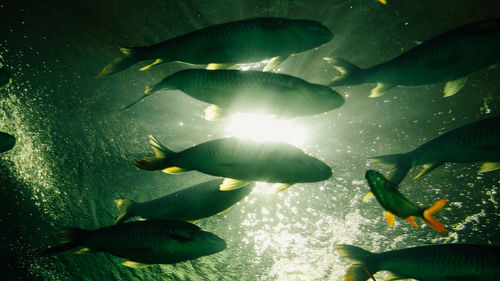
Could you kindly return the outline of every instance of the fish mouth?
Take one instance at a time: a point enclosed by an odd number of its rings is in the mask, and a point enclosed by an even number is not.
[[[227,248],[227,244],[225,240],[214,234],[209,232],[201,231],[201,232],[197,234],[199,242],[201,243],[200,248],[205,252],[209,254],[216,253],[221,251]]]

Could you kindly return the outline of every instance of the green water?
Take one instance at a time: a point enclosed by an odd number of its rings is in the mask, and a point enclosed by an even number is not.
[[[326,56],[339,56],[365,68],[383,62],[435,35],[466,23],[500,15],[496,1],[443,0],[433,1],[389,0],[388,7],[371,0],[338,1],[89,1],[8,1],[0,1],[0,63],[12,74],[13,84],[0,92],[0,130],[15,135],[19,141],[14,149],[0,156],[0,247],[3,280],[342,280],[349,262],[341,260],[333,248],[333,244],[353,244],[375,252],[433,243],[464,243],[497,244],[499,237],[498,187],[500,180],[499,173],[477,174],[479,164],[447,164],[415,182],[405,178],[402,189],[407,197],[423,206],[448,197],[448,204],[435,216],[447,227],[448,233],[440,234],[427,227],[416,229],[399,219],[391,229],[387,225],[377,202],[361,203],[362,198],[369,188],[363,177],[368,168],[382,169],[367,162],[367,157],[407,151],[449,130],[499,113],[500,107],[500,68],[477,72],[470,77],[464,89],[453,97],[442,99],[442,85],[413,88],[397,88],[378,99],[367,98],[373,84],[336,88],[347,100],[342,107],[322,115],[292,119],[291,124],[305,131],[297,146],[332,166],[333,176],[326,182],[296,185],[277,195],[267,194],[265,187],[259,188],[227,213],[198,221],[197,225],[225,239],[229,247],[221,253],[174,265],[155,265],[146,269],[130,269],[119,264],[125,260],[104,253],[75,255],[69,252],[41,258],[37,253],[57,242],[53,232],[59,225],[94,229],[112,224],[118,213],[112,200],[125,196],[143,202],[209,179],[206,175],[194,172],[176,176],[138,170],[131,162],[150,153],[147,135],[153,134],[176,152],[199,143],[233,134],[229,119],[210,123],[201,117],[206,105],[179,92],[160,93],[147,99],[125,112],[117,111],[142,95],[145,87],[186,66],[174,62],[143,72],[137,71],[146,61],[106,79],[98,80],[93,77],[119,53],[118,46],[148,45],[214,24],[258,16],[268,16],[315,19],[329,27],[335,35],[332,41],[318,49],[289,58],[280,68],[280,72],[300,77],[311,82],[325,84],[338,73],[320,59]]]

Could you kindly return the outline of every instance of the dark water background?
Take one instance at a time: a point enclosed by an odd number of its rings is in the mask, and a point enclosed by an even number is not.
[[[301,148],[325,161],[333,168],[333,177],[326,182],[296,185],[287,191],[275,196],[256,191],[229,212],[199,221],[197,225],[224,238],[228,243],[228,249],[216,255],[174,265],[155,265],[146,269],[130,269],[119,264],[124,260],[107,254],[74,255],[70,252],[42,258],[36,255],[55,241],[54,229],[60,225],[94,229],[112,224],[118,213],[112,200],[125,196],[143,202],[208,179],[197,171],[177,176],[140,171],[131,164],[133,160],[151,153],[147,143],[147,134],[153,134],[174,151],[227,135],[227,120],[209,123],[202,118],[203,104],[179,92],[170,92],[153,96],[126,112],[116,111],[143,94],[144,88],[185,67],[171,62],[145,72],[137,71],[145,62],[106,79],[98,80],[93,78],[106,64],[119,55],[118,46],[148,45],[214,24],[260,16],[314,19],[329,27],[336,37],[324,47],[287,59],[280,71],[314,82],[326,84],[337,72],[320,59],[325,56],[339,56],[365,68],[389,59],[427,39],[458,26],[485,18],[500,16],[499,1],[439,0],[389,0],[388,7],[371,0],[323,1],[146,1],[132,0],[110,1],[42,1],[2,0],[0,4],[0,62],[13,76],[14,84],[0,92],[0,130],[16,135],[19,142],[12,151],[0,155],[0,247],[1,280],[341,280],[348,264],[335,253],[333,245],[339,243],[353,244],[375,251],[436,243],[465,243],[498,244],[499,234],[498,190],[500,173],[477,174],[478,164],[448,164],[416,181],[405,179],[403,190],[408,198],[426,206],[441,198],[449,198],[446,207],[435,216],[447,226],[448,233],[440,234],[425,227],[417,230],[398,218],[394,228],[387,227],[377,202],[362,203],[361,198],[368,189],[363,176],[368,164],[365,157],[406,151],[449,130],[482,118],[500,114],[500,69],[484,70],[470,76],[465,88],[453,97],[442,99],[442,85],[413,88],[395,88],[379,99],[367,98],[372,85],[335,88],[347,98],[343,107],[323,115],[293,119],[294,123],[306,128],[307,135]]]

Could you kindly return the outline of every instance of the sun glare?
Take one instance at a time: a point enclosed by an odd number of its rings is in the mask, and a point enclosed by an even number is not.
[[[284,120],[276,119],[270,116],[250,114],[239,114],[239,113],[232,116],[226,130],[231,136],[242,138],[247,138],[262,141],[281,141],[290,143],[296,146],[300,146],[304,143],[306,136],[306,130],[302,127],[289,120]]]

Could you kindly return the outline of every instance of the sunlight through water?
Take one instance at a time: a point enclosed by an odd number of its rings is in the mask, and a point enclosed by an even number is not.
[[[306,129],[288,120],[280,120],[269,116],[250,114],[239,114],[232,115],[231,120],[225,129],[230,135],[235,137],[253,139],[259,141],[278,141],[287,142],[297,146],[303,145],[306,138]]]

